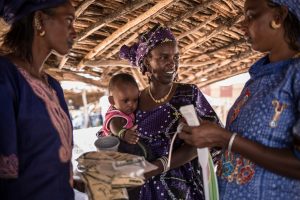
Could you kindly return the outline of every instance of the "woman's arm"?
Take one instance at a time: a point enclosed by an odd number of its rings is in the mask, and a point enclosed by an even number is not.
[[[181,166],[189,162],[197,157],[197,153],[196,148],[190,145],[184,143],[181,147],[174,151],[172,154],[170,169],[173,169]],[[163,173],[164,169],[163,165],[160,160],[156,160],[151,163],[155,165],[158,167],[158,168],[145,174],[146,179],[151,178],[149,177],[155,176],[159,174]]]
[[[240,154],[244,157],[250,160],[260,166],[275,173],[285,176],[300,179],[300,160],[295,157],[291,149],[280,149],[267,147],[256,142],[247,139],[237,135],[234,140],[232,146],[232,151]],[[203,121],[200,127],[184,127],[183,132],[179,134],[179,137],[189,144],[200,148],[205,147],[218,147],[227,148],[230,139],[233,133],[230,132],[220,127],[213,123],[207,121]]]

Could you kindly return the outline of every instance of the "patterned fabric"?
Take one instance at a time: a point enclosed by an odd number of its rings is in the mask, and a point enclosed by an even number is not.
[[[246,138],[271,148],[293,148],[295,139],[300,137],[300,130],[297,126],[299,123],[300,101],[300,59],[291,59],[270,64],[267,56],[258,61],[251,67],[249,71],[251,78],[246,84],[240,96],[233,106],[228,115],[226,127],[232,132],[235,132]],[[235,153],[229,155],[226,151],[222,156],[221,165],[218,171],[220,176],[219,181],[220,193],[221,199],[227,200],[232,199],[250,200],[281,199],[300,199],[300,181],[275,174],[257,165]]]
[[[294,14],[298,19],[300,22],[300,0],[272,0],[273,2],[278,4],[281,5],[287,6],[290,12]]]
[[[120,117],[125,119],[126,120],[126,124],[123,128],[129,129],[133,127],[135,118],[134,113],[130,114],[131,115],[126,115],[126,114],[118,110],[114,107],[111,105],[107,112],[105,116],[105,120],[102,129],[103,133],[103,137],[104,136],[110,135],[110,131],[109,124],[110,120],[115,117]]]
[[[175,133],[180,120],[182,117],[179,111],[179,108],[184,105],[193,104],[199,117],[213,118],[217,119],[215,112],[213,110],[201,92],[195,85],[179,84],[174,95],[170,101],[149,111],[138,110],[136,114],[136,121],[140,135],[140,140],[144,142],[151,149],[154,156],[157,159],[168,154],[170,142],[174,133]],[[176,199],[199,200],[204,199],[204,197],[201,170],[198,163],[197,159],[196,159],[180,167],[150,178],[141,188],[139,199],[143,200]],[[174,144],[174,150],[178,149],[184,142],[177,137]]]
[[[71,167],[70,156],[71,158],[72,129],[67,106],[65,102],[62,89],[59,84],[55,79],[48,77],[49,84],[53,91],[44,84],[36,82],[37,80],[19,71],[17,67],[11,63],[7,58],[0,57],[0,106],[0,147],[0,189],[1,199],[8,200],[23,200],[44,199],[48,200],[59,199],[70,200],[74,199],[73,190],[69,182],[72,177],[70,171]],[[54,108],[56,113],[50,113],[48,108]],[[48,95],[57,95],[57,98],[53,96]],[[50,97],[53,100],[49,101]],[[61,125],[65,126],[62,129]],[[46,96],[41,97],[42,94]],[[60,105],[53,105],[58,103]]]
[[[18,159],[16,155],[14,154],[7,156],[1,156],[0,154],[0,177],[7,178],[16,178],[18,175]]]
[[[165,42],[176,42],[176,40],[169,28],[161,26],[162,25],[157,25],[149,31],[143,34],[140,38],[138,42],[129,47],[125,45],[121,47],[120,52],[120,58],[129,60],[132,65],[140,67],[143,72],[146,71],[146,67],[143,62],[143,61],[145,57],[150,51],[150,50],[159,45]]]
[[[67,0],[29,0],[31,1],[25,0],[0,0],[0,16],[8,23],[12,24],[13,22],[18,20],[37,10],[39,10],[53,7],[57,6],[63,3],[67,2]]]
[[[52,123],[59,135],[61,142],[61,146],[59,150],[59,155],[62,162],[66,162],[70,161],[72,154],[72,126],[68,116],[62,108],[59,103],[59,99],[57,97],[55,90],[49,87],[45,87],[45,84],[40,81],[40,80],[32,78],[24,69],[18,67],[18,69],[32,88],[34,93],[41,99],[45,102],[46,107]]]

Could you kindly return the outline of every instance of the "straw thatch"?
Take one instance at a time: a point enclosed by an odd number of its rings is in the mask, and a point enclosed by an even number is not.
[[[242,19],[243,9],[243,0],[122,0],[75,0],[76,14],[75,28],[78,33],[78,38],[72,50],[68,56],[63,58],[54,56],[50,57],[48,73],[60,80],[76,80],[98,86],[100,88],[106,88],[110,77],[115,73],[122,71],[130,73],[134,75],[143,89],[147,84],[146,77],[142,76],[138,69],[131,67],[127,61],[120,60],[118,54],[120,47],[125,44],[129,45],[136,41],[140,33],[152,27],[158,22],[169,26],[179,41],[180,55],[179,81],[186,83],[193,83],[201,87],[216,81],[247,71],[249,65],[255,61],[260,55],[250,49],[249,45],[245,43],[242,32],[239,28],[239,23]]]

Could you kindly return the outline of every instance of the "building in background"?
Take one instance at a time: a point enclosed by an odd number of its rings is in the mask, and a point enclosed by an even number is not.
[[[244,73],[227,79],[222,81],[217,82],[202,88],[201,89],[201,90],[204,94],[209,102],[215,110],[223,124],[225,125],[226,121],[227,114],[229,110],[234,103],[237,98],[240,94],[246,82],[250,77],[248,73]]]

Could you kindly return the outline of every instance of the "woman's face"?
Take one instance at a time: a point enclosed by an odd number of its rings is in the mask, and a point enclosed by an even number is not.
[[[54,14],[50,16],[45,15],[44,14],[45,18],[43,21],[46,33],[45,38],[48,43],[50,49],[55,51],[60,54],[63,55],[67,54],[72,47],[73,44],[76,37],[76,33],[74,29],[73,24],[75,17],[75,11],[73,6],[69,2],[67,3],[54,9]]]
[[[166,84],[171,83],[175,78],[177,74],[177,72],[179,61],[179,53],[177,45],[175,42],[166,42],[152,49],[146,59],[147,72],[151,77],[151,81],[155,81]]]
[[[271,23],[273,20],[278,21],[276,19],[278,15],[275,9],[268,6],[267,0],[246,0],[244,9],[245,11],[245,18],[242,24],[242,29],[244,32],[246,40],[251,44],[253,49],[257,51],[263,52],[267,52],[272,50],[278,41],[279,40],[285,40],[282,33],[282,29],[274,29],[271,27]]]

